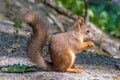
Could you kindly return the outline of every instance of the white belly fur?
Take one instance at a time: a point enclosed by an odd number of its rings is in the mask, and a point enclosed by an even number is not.
[[[71,66],[74,62],[76,57],[74,53],[75,52],[70,51],[72,52],[70,52],[72,57],[72,61]]]

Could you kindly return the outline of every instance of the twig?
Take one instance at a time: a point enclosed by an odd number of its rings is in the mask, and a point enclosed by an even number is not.
[[[74,20],[76,20],[78,16],[73,14],[73,13],[64,8],[65,9],[62,9],[54,4],[54,5],[49,1],[45,0],[41,2],[44,2],[42,3],[50,7],[59,13],[70,18]]]
[[[88,0],[84,0],[85,9],[85,13],[84,20],[86,24],[87,21],[89,16],[88,13]]]
[[[65,31],[62,24],[56,19],[54,15],[50,13],[49,16],[55,23],[62,32],[66,32]]]

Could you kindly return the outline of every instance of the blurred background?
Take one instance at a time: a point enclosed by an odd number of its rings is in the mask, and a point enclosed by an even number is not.
[[[43,72],[39,71],[30,73],[17,74],[1,73],[1,69],[0,72],[0,80],[36,80],[40,79],[47,80],[82,80],[115,80],[120,80],[120,27],[120,0],[0,0],[0,70],[2,66],[17,64],[23,64],[30,65],[30,66],[34,65],[27,56],[26,53],[28,41],[29,41],[31,37],[32,31],[31,27],[25,22],[19,10],[22,6],[22,8],[27,8],[31,9],[41,17],[45,22],[47,26],[48,34],[48,40],[44,48],[44,57],[46,60],[50,60],[48,48],[48,44],[50,40],[52,35],[63,32],[65,32],[71,27],[75,24],[75,22],[78,17],[78,16],[82,16],[85,20],[85,24],[89,27],[94,36],[93,39],[94,44],[95,42],[95,47],[87,49],[81,52],[81,54],[77,54],[76,57],[75,63],[80,64],[83,66],[83,73],[81,74],[75,75],[67,73],[63,74],[64,73],[55,72],[49,71],[51,72]]]
[[[25,7],[29,8],[33,10],[37,13],[43,16],[41,16],[48,26],[48,32],[49,36],[48,40],[49,42],[50,37],[54,34],[67,31],[68,28],[72,26],[75,22],[78,16],[80,16],[84,17],[85,23],[89,26],[91,30],[94,35],[94,39],[93,39],[96,46],[94,48],[86,50],[89,52],[101,54],[109,55],[115,58],[120,58],[120,0],[0,0],[0,23],[7,27],[0,27],[1,33],[2,35],[2,32],[11,34],[18,37],[16,37],[14,39],[18,38],[19,34],[21,36],[25,36],[30,37],[31,32],[31,28],[25,23],[22,16],[19,11],[19,10],[21,7]],[[4,33],[2,36],[1,34],[1,39],[5,38],[4,37]],[[8,44],[3,45],[2,40],[0,44],[4,46]],[[22,45],[20,42],[18,45]],[[11,45],[14,43],[10,43]],[[27,43],[28,42],[24,43],[27,44]]]
[[[74,13],[78,15],[80,15],[86,18],[86,14],[87,15],[87,17],[88,15],[88,20],[94,23],[98,27],[109,35],[114,37],[120,39],[120,21],[119,23],[120,19],[120,1],[118,0],[96,0],[98,1],[90,0],[65,0],[67,1],[63,0],[56,0],[56,2],[58,5],[59,6],[62,8],[63,7],[65,7]],[[86,7],[87,9],[87,14],[85,11]]]

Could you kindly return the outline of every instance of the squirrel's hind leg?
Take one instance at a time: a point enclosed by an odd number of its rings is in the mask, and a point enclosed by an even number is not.
[[[75,56],[74,54],[71,50],[67,49],[69,50],[65,51],[63,56],[59,56],[62,58],[60,58],[61,60],[59,64],[59,70],[63,72],[67,72],[76,73],[81,73],[83,71],[80,69],[75,69],[71,68],[74,62]]]

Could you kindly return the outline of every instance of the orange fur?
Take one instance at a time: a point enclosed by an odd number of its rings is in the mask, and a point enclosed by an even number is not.
[[[53,36],[51,41],[49,45],[49,49],[52,61],[52,62],[54,65],[55,66],[61,71],[72,72],[79,73],[83,72],[79,69],[71,69],[72,66],[74,62],[75,56],[74,57],[75,53],[76,53],[80,52],[86,48],[88,47],[92,47],[94,46],[93,42],[89,41],[87,42],[83,42],[83,38],[79,32],[74,31],[70,31],[68,32],[57,34]]]

